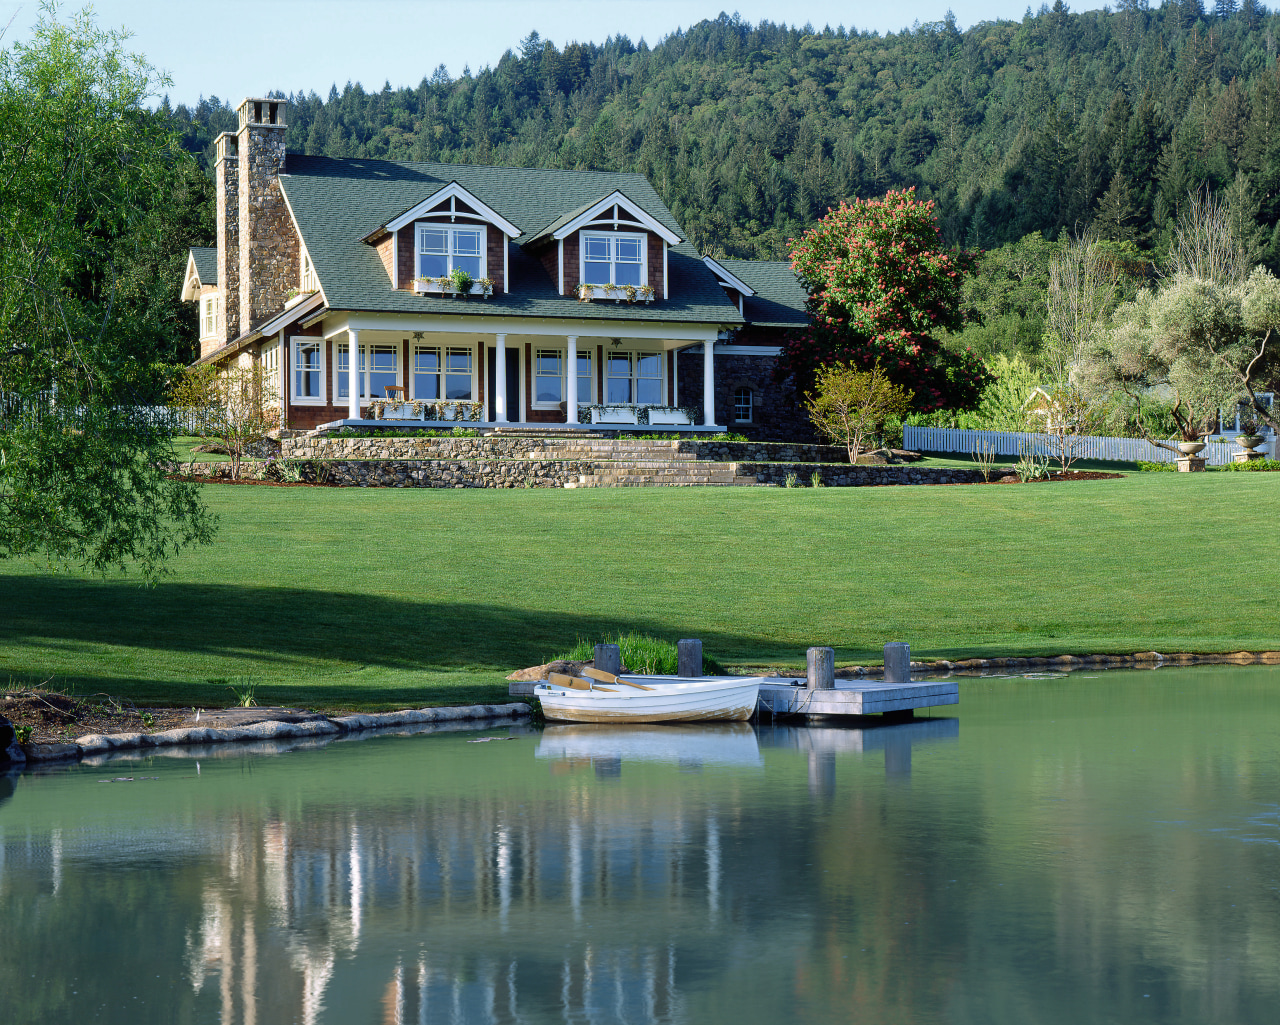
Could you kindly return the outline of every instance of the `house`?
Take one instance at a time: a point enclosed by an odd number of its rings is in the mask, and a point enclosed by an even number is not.
[[[216,139],[217,246],[190,250],[182,296],[200,306],[200,364],[256,363],[287,427],[366,422],[371,414],[492,424],[691,424],[694,429],[734,429],[759,437],[788,432],[795,404],[771,378],[780,332],[804,322],[803,293],[787,265],[704,260],[646,179],[639,174],[467,166],[286,155],[284,100],[251,97],[238,106],[239,130]]]

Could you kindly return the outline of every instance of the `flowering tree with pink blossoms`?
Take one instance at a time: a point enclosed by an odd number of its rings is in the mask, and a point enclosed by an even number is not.
[[[792,265],[809,294],[810,325],[785,343],[779,362],[780,376],[795,375],[800,393],[808,392],[820,368],[836,364],[867,370],[879,364],[892,383],[914,393],[916,410],[927,412],[943,408],[965,408],[975,404],[989,378],[980,360],[971,353],[946,350],[934,335],[938,331],[960,329],[960,286],[968,257],[944,248],[937,229],[932,202],[917,201],[913,189],[888,192],[883,199],[843,202],[791,246]]]

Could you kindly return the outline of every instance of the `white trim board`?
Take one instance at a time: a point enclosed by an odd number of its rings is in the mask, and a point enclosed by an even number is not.
[[[744,296],[754,296],[757,292],[738,277],[730,272],[710,256],[702,256],[703,261],[722,283],[734,288]]]
[[[628,198],[621,191],[616,190],[599,200],[580,214],[555,231],[551,236],[557,240],[562,240],[594,220],[599,213],[616,204],[625,209],[634,216],[639,224],[663,238],[670,245],[675,245],[682,241],[680,237],[650,215]]]
[[[447,200],[460,199],[475,210],[477,215],[491,223],[513,238],[519,237],[522,233],[521,229],[498,213],[455,181],[434,193],[383,226],[388,231],[395,232],[430,213]]]

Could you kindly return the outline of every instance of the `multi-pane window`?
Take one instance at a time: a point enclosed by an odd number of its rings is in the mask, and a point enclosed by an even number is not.
[[[535,387],[534,400],[537,405],[557,405],[565,399],[565,387],[564,372],[565,358],[562,352],[555,350],[537,350],[535,356],[535,365],[534,382]]]
[[[317,289],[317,283],[313,265],[312,265],[308,254],[304,249],[301,255],[301,283],[300,288],[302,292],[311,292]]]
[[[545,406],[557,406],[567,399],[567,386],[565,377],[567,366],[566,353],[562,350],[536,350],[534,370],[535,404]],[[579,404],[590,404],[592,400],[592,356],[589,351],[577,353],[577,400]]]
[[[394,344],[372,345],[360,344],[358,375],[361,399],[386,397],[386,387],[399,385],[399,346]],[[349,345],[338,341],[336,348],[335,398],[343,400],[349,399]]]
[[[452,227],[429,224],[419,224],[417,230],[417,276],[422,277],[444,277],[456,270],[463,270],[475,280],[484,276],[484,229],[472,227]]]
[[[644,285],[644,236],[624,233],[592,234],[584,232],[582,236],[582,281],[587,284]]]
[[[293,339],[294,388],[293,393],[295,399],[304,400],[323,400],[323,378],[324,374],[322,345],[321,340]]]
[[[738,387],[734,393],[734,419],[739,422],[750,422],[752,418],[753,391],[748,387]]]
[[[280,363],[281,347],[278,342],[273,342],[264,346],[261,352],[260,365],[264,395],[269,401],[278,401],[280,396]]]
[[[207,337],[216,334],[218,319],[218,296],[214,294],[205,295],[203,302],[202,336]]]
[[[606,402],[610,404],[662,404],[662,353],[609,352],[606,356]]]
[[[415,346],[412,376],[412,398],[425,401],[434,401],[439,399],[469,401],[473,394],[473,354],[471,349],[460,347],[446,347]]]

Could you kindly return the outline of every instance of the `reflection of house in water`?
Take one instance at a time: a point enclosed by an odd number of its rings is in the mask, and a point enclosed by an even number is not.
[[[958,740],[959,720],[955,718],[923,718],[905,722],[859,728],[808,726],[762,726],[757,729],[761,747],[791,749],[805,753],[808,759],[810,793],[815,796],[831,796],[835,789],[836,754],[863,754],[873,751],[884,751],[886,777],[906,779],[910,777],[912,745]]]
[[[99,879],[140,857],[163,891],[115,936],[122,945],[179,919],[186,937],[159,953],[154,973],[187,981],[180,999],[189,1012],[168,1020],[213,1020],[225,1025],[364,1021],[401,1022],[536,1020],[687,1022],[703,989],[691,979],[736,963],[744,930],[754,930],[773,949],[793,951],[810,947],[817,913],[813,895],[792,891],[784,920],[759,900],[761,879],[780,878],[811,859],[809,834],[776,826],[795,803],[761,804],[756,787],[766,776],[761,744],[805,751],[820,764],[838,752],[889,749],[903,736],[908,748],[928,730],[956,735],[952,720],[928,720],[872,730],[773,727],[756,732],[746,724],[641,728],[557,727],[542,731],[536,746],[492,745],[460,775],[452,749],[409,764],[423,782],[383,794],[371,775],[364,790],[342,778],[344,760],[317,771],[325,785],[312,790],[282,776],[275,789],[158,817],[144,827],[124,826],[109,840],[47,831],[41,845],[11,846],[0,868],[0,894],[30,892],[38,875],[45,900],[78,900]],[[602,787],[600,772],[617,776]]]

